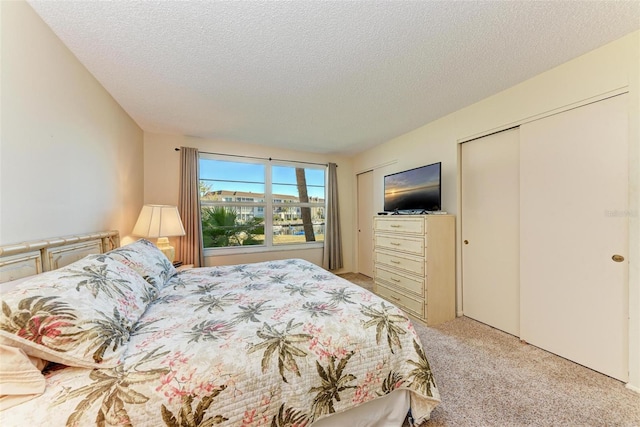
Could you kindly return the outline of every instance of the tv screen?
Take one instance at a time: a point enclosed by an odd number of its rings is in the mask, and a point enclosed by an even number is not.
[[[436,163],[384,176],[384,211],[419,211],[417,213],[424,211],[437,211],[441,210],[441,162]]]

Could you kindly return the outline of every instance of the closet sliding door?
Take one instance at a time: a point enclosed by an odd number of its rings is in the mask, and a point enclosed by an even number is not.
[[[628,255],[628,153],[627,94],[614,97],[525,124],[520,127],[520,288],[521,338],[527,342],[623,381],[628,380]]]
[[[461,195],[462,267],[463,307],[464,315],[517,336],[519,332],[519,135],[518,129],[511,129],[464,143],[461,147]]]

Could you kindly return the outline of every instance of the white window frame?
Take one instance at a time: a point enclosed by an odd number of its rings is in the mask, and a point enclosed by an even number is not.
[[[204,248],[204,256],[225,255],[243,253],[254,253],[275,251],[302,250],[324,247],[324,241],[314,242],[305,242],[273,245],[273,208],[279,206],[318,207],[319,203],[274,203],[272,193],[272,166],[279,166],[310,169],[324,169],[324,202],[321,206],[324,210],[326,228],[328,175],[326,166],[292,161],[279,161],[264,159],[242,158],[236,158],[229,156],[200,153],[199,159],[264,165],[265,171],[265,185],[264,203],[248,202],[231,202],[223,201],[206,203],[210,206],[237,206],[264,207],[264,223],[265,241],[263,245],[215,247]],[[198,176],[198,183],[202,178]]]

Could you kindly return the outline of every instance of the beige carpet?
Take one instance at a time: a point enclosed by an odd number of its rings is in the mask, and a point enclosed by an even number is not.
[[[442,402],[432,413],[431,420],[422,426],[640,426],[640,395],[625,388],[623,383],[530,345],[524,344],[515,337],[468,318],[462,317],[434,327],[428,327],[415,320],[414,324],[423,344],[441,394]],[[341,276],[371,290],[371,280],[365,276],[350,273]]]

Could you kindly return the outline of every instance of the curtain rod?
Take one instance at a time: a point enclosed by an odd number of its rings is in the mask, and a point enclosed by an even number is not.
[[[300,161],[283,159],[271,158],[272,157],[267,158],[250,156],[242,155],[237,155],[221,153],[211,152],[199,151],[199,153],[209,154],[216,155],[234,157],[254,159],[262,160],[277,161],[291,162],[296,163],[308,164],[317,165],[328,166],[328,163],[320,163]],[[180,148],[175,148],[174,151],[180,151]]]

